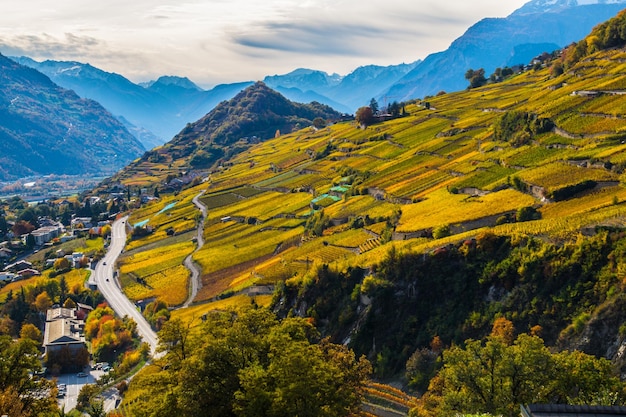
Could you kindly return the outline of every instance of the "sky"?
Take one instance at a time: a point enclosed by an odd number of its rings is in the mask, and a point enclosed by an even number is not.
[[[298,68],[308,68],[345,75],[362,65],[395,65],[425,58],[428,54],[444,50],[473,24],[485,17],[505,17],[523,5],[526,0],[211,0],[0,0],[0,53],[7,56],[28,56],[39,61],[47,59],[77,61],[90,64],[106,71],[119,73],[135,82],[149,81],[164,75],[186,76],[206,89],[220,83],[262,80],[266,75],[285,74]]]

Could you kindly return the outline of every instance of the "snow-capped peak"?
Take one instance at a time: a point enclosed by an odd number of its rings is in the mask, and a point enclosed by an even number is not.
[[[557,12],[561,10],[578,6],[609,4],[626,4],[626,0],[532,0],[513,13],[512,15],[519,15],[537,13],[542,13]]]

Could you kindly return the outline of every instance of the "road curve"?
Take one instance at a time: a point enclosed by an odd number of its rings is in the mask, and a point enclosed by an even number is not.
[[[99,290],[103,295],[115,313],[121,317],[127,316],[133,319],[137,325],[137,332],[144,341],[149,344],[153,356],[155,354],[158,341],[158,337],[149,324],[136,307],[123,293],[113,276],[114,266],[117,259],[122,252],[126,241],[126,224],[128,215],[115,221],[112,226],[111,241],[107,252],[94,269],[92,282],[94,282]]]
[[[191,289],[188,299],[182,304],[180,308],[184,308],[188,307],[196,297],[198,290],[201,286],[200,272],[200,268],[193,262],[192,255],[201,248],[203,247],[204,243],[203,235],[204,231],[204,225],[207,215],[207,207],[199,199],[205,192],[204,190],[192,199],[193,204],[201,211],[202,215],[198,224],[197,235],[197,243],[196,248],[192,254],[185,258],[184,263],[185,267],[190,271],[191,275],[190,279]]]

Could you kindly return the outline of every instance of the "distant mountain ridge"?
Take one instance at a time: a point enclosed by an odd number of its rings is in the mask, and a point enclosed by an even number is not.
[[[209,91],[202,90],[188,79],[164,76],[144,87],[136,84],[118,74],[110,73],[83,63],[67,61],[48,61],[38,62],[26,57],[14,58],[23,65],[34,68],[50,77],[56,83],[75,92],[82,97],[96,100],[127,125],[134,132],[142,132],[139,136],[146,149],[151,149],[164,143],[170,139],[184,127],[186,123],[194,121],[203,116],[219,102],[230,98],[247,86],[252,82],[235,83],[217,86]]]
[[[512,15],[518,15],[538,13],[560,12],[565,9],[578,6],[591,5],[623,4],[626,3],[622,0],[532,0],[515,11]]]
[[[61,88],[43,74],[0,55],[0,150],[0,180],[9,180],[32,175],[64,174],[73,175],[85,174],[110,175],[144,152],[143,146],[126,128],[97,102],[81,98],[72,91]]]
[[[371,98],[376,98],[382,106],[392,102],[425,97],[443,91],[449,92],[465,89],[468,84],[463,75],[470,68],[484,68],[488,76],[495,68],[528,63],[533,57],[543,52],[550,52],[583,37],[597,24],[613,16],[626,4],[626,0],[532,0],[505,18],[487,18],[473,25],[446,50],[429,55],[424,61],[388,66],[369,65],[360,67],[344,76],[306,68],[297,69],[287,74],[266,76],[263,80],[266,85],[293,101],[304,103],[315,101],[328,105],[341,112],[354,113],[357,108],[369,104]],[[88,64],[53,61],[38,62],[23,57],[16,60],[43,72],[59,85],[73,90],[82,97],[95,99],[113,114],[141,141],[145,148],[151,149],[168,141],[188,124],[204,116],[223,100],[228,100],[253,83],[252,81],[219,85],[206,92],[185,77],[164,76],[154,81],[138,85],[120,75],[103,71]]]
[[[341,111],[352,113],[359,107],[369,104],[371,98],[383,95],[388,89],[422,62],[418,60],[412,63],[387,66],[370,65],[359,67],[346,76],[342,76],[309,69],[298,69],[287,74],[264,77],[264,81],[269,87],[279,90],[287,88],[298,89],[304,92],[310,91],[329,98],[333,102],[321,101]],[[341,104],[333,106],[332,102]]]
[[[600,0],[533,0],[505,18],[486,18],[473,25],[460,37],[455,40],[447,50],[429,55],[415,68],[394,85],[388,89],[385,95],[409,99],[433,95],[441,91],[457,91],[466,88],[468,84],[463,76],[468,69],[484,68],[488,76],[498,67],[526,64],[535,56],[545,52],[553,52],[546,47],[563,47],[586,36],[594,26],[616,15],[626,4],[625,0],[604,1]],[[523,49],[524,54],[518,53]]]
[[[210,90],[203,90],[186,77],[163,76],[154,81],[136,84],[121,75],[104,71],[87,64],[73,61],[48,61],[38,62],[27,57],[11,57],[18,62],[41,71],[58,84],[74,91],[82,97],[95,99],[122,121],[129,130],[149,149],[159,146],[169,140],[188,123],[196,121],[214,108],[221,101],[228,100],[253,83],[252,81],[218,85]],[[308,69],[298,69],[287,74],[264,77],[265,83],[291,100],[301,103],[319,102],[328,105],[341,112],[352,113],[359,107],[368,103],[371,98],[383,92],[415,67],[416,63],[384,67],[372,65],[358,68],[346,76]]]

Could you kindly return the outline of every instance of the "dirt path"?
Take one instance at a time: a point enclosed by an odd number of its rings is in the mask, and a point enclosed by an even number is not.
[[[190,293],[188,299],[182,304],[180,308],[184,308],[189,307],[197,295],[199,288],[202,286],[200,273],[201,271],[199,266],[193,262],[192,255],[204,246],[203,234],[205,221],[207,216],[207,208],[199,199],[205,192],[204,190],[193,198],[192,202],[201,212],[201,217],[198,225],[197,234],[197,243],[196,248],[193,253],[188,256],[184,261],[184,266],[190,271],[191,275],[190,279],[191,287]]]

